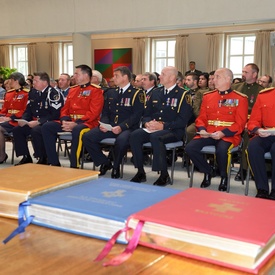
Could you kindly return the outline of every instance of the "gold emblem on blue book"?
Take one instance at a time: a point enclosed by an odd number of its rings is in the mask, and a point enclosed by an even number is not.
[[[111,197],[123,197],[125,192],[125,190],[115,190],[117,191],[108,192],[106,191],[102,192],[103,196],[106,197],[110,198]]]

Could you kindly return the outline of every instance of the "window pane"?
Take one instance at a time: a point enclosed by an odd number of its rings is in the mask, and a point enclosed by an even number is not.
[[[175,41],[168,41],[168,57],[174,57],[175,55]]]
[[[161,72],[161,70],[164,69],[162,68],[166,66],[166,59],[157,59],[156,62],[156,70],[157,72]]]
[[[173,58],[174,59],[170,58],[168,60],[168,64],[166,65],[171,66],[175,66],[175,59]]]
[[[73,46],[72,45],[68,45],[67,49],[68,53],[68,59],[71,60],[73,59]]]
[[[254,52],[255,38],[256,37],[245,37],[245,46],[244,53],[247,54],[252,54],[253,56]]]
[[[166,55],[166,41],[157,41],[156,46],[156,57],[165,57]]]
[[[73,75],[74,73],[73,65],[73,61],[69,61],[68,64],[68,69],[67,73],[70,75]]]
[[[245,56],[244,59],[244,65],[249,63],[253,63],[254,61],[254,56]]]
[[[230,39],[230,55],[237,55],[242,54],[243,48],[243,37],[234,37]]]
[[[19,48],[18,49],[18,61],[25,61],[26,59],[26,49],[21,47]]]
[[[242,72],[243,64],[243,58],[241,57],[230,57],[230,62],[229,67],[232,71],[236,73],[240,73]]]
[[[242,73],[242,68],[248,63],[253,63],[254,57],[255,35],[251,34],[246,34],[242,35],[238,34],[237,36],[229,35],[227,38],[227,45],[228,45],[226,61],[226,66],[232,70],[234,75],[234,77],[240,77]]]
[[[12,67],[17,69],[17,71],[22,73],[23,75],[27,76],[28,72],[28,60],[27,49],[27,45],[22,46],[24,45],[16,46],[17,45],[13,46],[13,63]]]
[[[170,39],[152,39],[153,50],[152,55],[152,71],[156,71],[160,73],[163,68],[164,67],[169,65],[174,66],[175,62],[175,46],[176,40],[174,39],[168,38]]]

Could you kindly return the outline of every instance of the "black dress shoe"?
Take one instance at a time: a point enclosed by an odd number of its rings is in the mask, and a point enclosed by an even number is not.
[[[247,170],[243,169],[241,170],[239,170],[235,177],[235,181],[242,181],[242,177],[243,175],[243,180],[245,180],[247,175]]]
[[[268,191],[262,189],[258,189],[257,193],[255,197],[257,198],[270,199],[270,197]]]
[[[135,182],[139,183],[147,181],[146,180],[146,174],[143,172],[137,172],[137,174],[129,181],[134,182]]]
[[[226,177],[222,177],[220,183],[219,187],[218,188],[219,191],[227,191],[227,186],[228,178]]]
[[[31,156],[23,156],[23,157],[20,161],[19,163],[15,164],[15,166],[16,166],[28,163],[33,163]]]
[[[272,189],[270,194],[269,195],[269,199],[274,200],[275,200],[275,189]]]
[[[47,165],[48,163],[47,162],[47,158],[46,157],[42,157],[41,159],[40,157],[36,164],[40,164]]]
[[[111,175],[111,178],[117,179],[120,178],[120,170],[118,167],[117,169],[113,168]]]
[[[158,181],[155,181],[153,185],[161,186],[165,186],[169,184],[172,184],[171,180],[169,175],[168,174],[166,175],[160,175],[160,177],[156,180]]]
[[[49,164],[49,166],[54,166],[61,167],[61,164],[59,163],[55,164]],[[72,167],[71,166],[71,168],[72,168]]]
[[[212,178],[211,174],[206,174],[205,172],[204,177],[204,178],[200,186],[201,188],[205,188],[210,186],[211,184],[211,178]]]
[[[101,165],[99,170],[100,172],[99,176],[101,176],[105,175],[108,170],[112,169],[113,166],[112,165],[111,161],[109,161],[105,164],[103,164]]]

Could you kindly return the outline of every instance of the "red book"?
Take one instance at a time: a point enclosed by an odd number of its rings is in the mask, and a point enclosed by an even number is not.
[[[261,266],[263,266],[274,253],[275,249],[275,202],[270,200],[261,199],[202,189],[190,188],[136,213],[130,216],[128,220],[128,227],[134,228],[144,222],[139,240],[139,244],[156,249],[163,250],[168,252],[233,268],[253,273],[257,273]],[[129,230],[128,237],[130,238],[133,231]]]

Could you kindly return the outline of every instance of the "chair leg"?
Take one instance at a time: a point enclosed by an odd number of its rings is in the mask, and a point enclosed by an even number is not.
[[[173,148],[172,153],[172,157],[171,172],[171,184],[173,184],[174,173],[175,163],[175,158],[176,148]]]
[[[85,150],[83,145],[82,147],[81,162],[80,169],[84,169],[84,164],[85,154]]]
[[[248,195],[249,187],[249,183],[250,173],[250,169],[248,166],[246,178],[245,181],[246,181],[245,190],[245,195],[247,196]]]
[[[230,184],[231,176],[231,172],[232,158],[232,154],[230,157],[230,162],[228,167],[229,167],[227,175],[228,176],[227,185],[227,190],[226,190],[228,194],[230,190]]]
[[[193,181],[194,171],[194,165],[192,161],[191,165],[190,178],[189,188],[190,187],[194,186],[193,185]]]
[[[14,160],[15,150],[14,142],[12,139],[12,155],[11,164],[13,165],[14,164]]]

